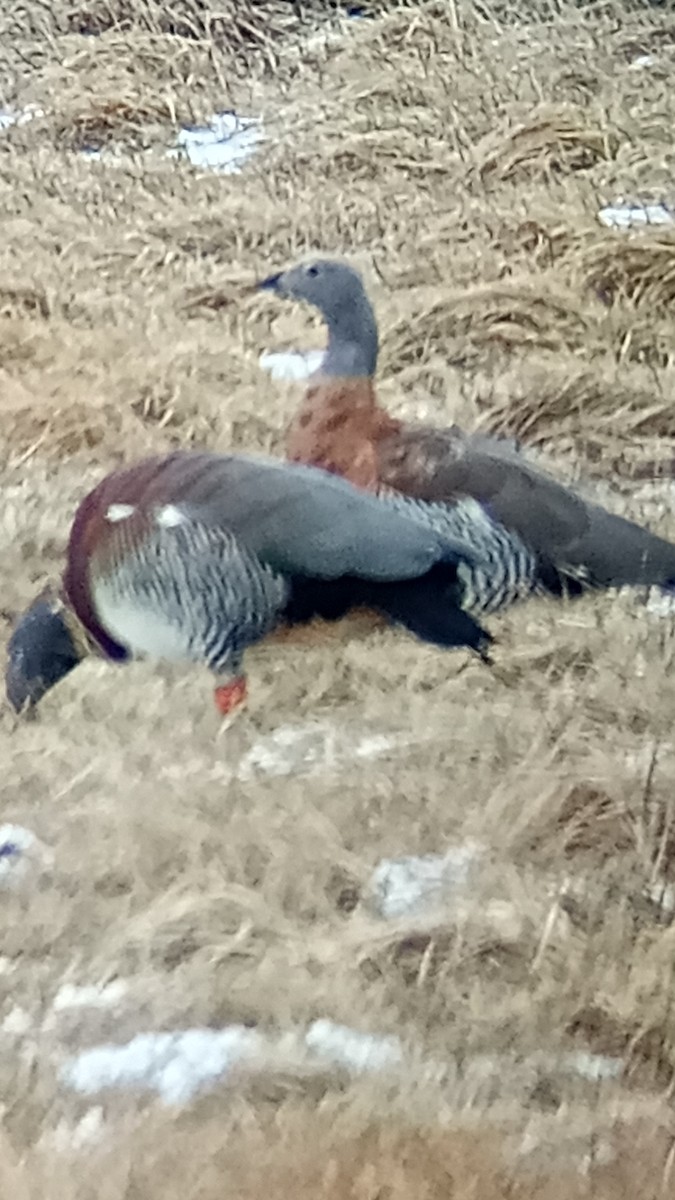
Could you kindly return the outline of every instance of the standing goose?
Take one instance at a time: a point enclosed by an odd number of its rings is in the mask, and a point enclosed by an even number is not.
[[[483,435],[468,435],[455,426],[447,428],[408,424],[391,417],[378,403],[374,383],[378,354],[378,332],[375,316],[360,275],[347,264],[319,258],[261,280],[256,288],[310,303],[320,311],[328,328],[328,346],[319,369],[310,377],[304,399],[287,432],[287,459],[323,467],[363,488],[382,493],[393,492],[446,508],[449,527],[477,550],[481,560],[469,574],[462,605],[471,613],[494,611],[532,594],[579,595],[588,590],[634,585],[675,586],[675,546],[638,525],[585,500],[523,458],[508,443]]]
[[[33,706],[91,650],[119,663],[135,656],[203,663],[216,675],[215,704],[224,715],[246,698],[243,651],[275,630],[303,625],[316,617],[334,621],[361,607],[439,647],[467,646],[486,660],[490,636],[460,608],[461,575],[475,555],[438,520],[429,505],[426,522],[421,523],[413,501],[376,498],[319,469],[254,457],[195,452],[178,452],[145,460],[109,474],[79,505],[70,533],[65,572],[59,594],[42,593],[23,614],[9,641],[5,691],[14,710]]]

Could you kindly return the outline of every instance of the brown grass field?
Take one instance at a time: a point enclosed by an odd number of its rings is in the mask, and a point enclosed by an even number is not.
[[[249,656],[251,704],[229,728],[220,729],[205,672],[87,662],[48,697],[35,721],[1,713],[2,819],[29,827],[52,855],[0,894],[0,1197],[15,1200],[526,1200],[667,1198],[675,1191],[675,927],[672,922],[675,875],[675,691],[673,621],[650,612],[644,594],[619,595],[562,607],[538,602],[489,622],[498,639],[496,671],[388,631],[351,642],[266,646]],[[249,292],[255,278],[310,250],[345,255],[364,269],[382,325],[381,394],[397,414],[513,433],[562,476],[675,538],[675,232],[666,226],[632,232],[604,228],[596,213],[613,200],[675,202],[675,17],[665,9],[523,4],[520,16],[497,0],[366,5],[374,19],[333,24],[322,40],[328,4],[226,0],[24,0],[0,13],[1,105],[37,105],[44,115],[0,133],[0,362],[3,612],[5,636],[16,613],[59,568],[77,498],[114,463],[174,445],[276,451],[302,385],[274,382],[257,364],[262,350],[321,345],[322,331],[310,313]],[[68,1054],[143,1031],[243,1023],[279,1035],[322,1018],[403,1041],[407,1065],[382,1076],[285,1059],[229,1076],[187,1105],[166,1107],[150,1092],[125,1089],[82,1098],[58,1080]],[[373,911],[366,884],[382,857],[443,852],[471,837],[486,849],[462,895],[447,894],[428,912],[387,922]],[[240,174],[216,175],[164,156],[179,124],[227,107],[262,118],[267,140]],[[59,989],[122,979],[128,990],[113,1008],[52,1009]],[[613,1079],[569,1069],[573,1053],[621,1059]],[[95,1104],[101,1135],[83,1146],[67,1139]],[[275,774],[268,764],[280,731],[300,747]],[[349,753],[366,736],[381,753]],[[99,162],[80,154],[85,145],[105,151]]]

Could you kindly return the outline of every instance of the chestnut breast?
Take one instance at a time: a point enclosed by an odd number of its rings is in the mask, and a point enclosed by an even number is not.
[[[343,477],[356,486],[372,490],[378,487],[377,447],[380,440],[398,429],[399,424],[377,407],[372,380],[368,378],[321,378],[307,389],[302,406],[289,427],[286,442],[286,455],[289,460],[317,466]]]

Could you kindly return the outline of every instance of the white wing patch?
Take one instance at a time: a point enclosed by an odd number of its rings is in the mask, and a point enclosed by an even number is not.
[[[156,523],[162,527],[167,528],[172,528],[187,523],[189,519],[185,513],[178,507],[172,504],[169,504],[157,509],[155,515]]]
[[[135,505],[123,503],[112,503],[107,509],[105,515],[106,520],[115,523],[125,520],[132,516],[135,511]]]

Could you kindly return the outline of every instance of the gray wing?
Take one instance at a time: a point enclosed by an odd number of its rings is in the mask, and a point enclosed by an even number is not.
[[[458,435],[457,431],[411,427],[400,434],[390,461],[381,461],[382,482],[428,502],[452,503],[469,496],[479,501],[493,518],[520,537],[532,552],[556,565],[558,569],[602,587],[675,581],[675,546],[642,527],[589,502],[536,467],[509,445],[485,436]]]
[[[415,578],[427,572],[435,563],[477,559],[477,555],[466,542],[443,534],[400,509],[320,469],[249,456],[181,453],[172,455],[156,481],[163,498],[180,496],[180,507],[201,523],[230,530],[239,544],[275,570],[288,575],[298,574],[328,579],[348,575],[380,581]]]

